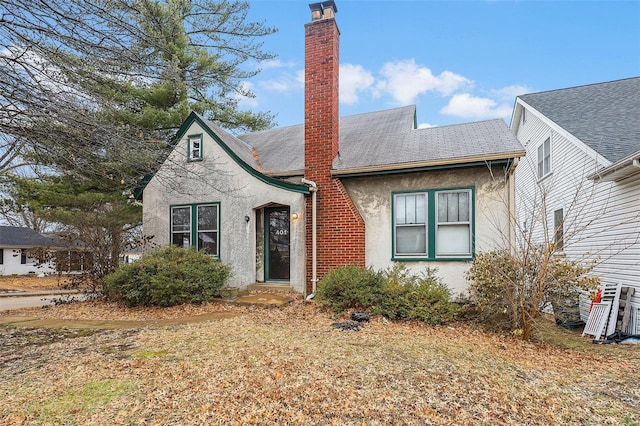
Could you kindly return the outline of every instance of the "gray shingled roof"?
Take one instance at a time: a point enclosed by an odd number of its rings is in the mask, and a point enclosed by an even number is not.
[[[24,227],[0,226],[0,247],[30,248],[31,247],[48,247],[53,244],[53,240],[49,238],[37,233],[30,228]]]
[[[222,129],[214,123],[200,116],[199,116],[206,125],[244,162],[257,169],[256,163],[252,153],[252,149],[248,144]]]
[[[413,164],[422,164],[441,162],[464,162],[494,157],[509,158],[521,155],[524,151],[520,143],[501,119],[423,129],[415,129],[415,105],[387,110],[344,117],[340,118],[340,156],[334,162],[333,166],[336,171],[383,168],[388,169],[408,167]],[[297,125],[243,135],[239,138],[255,149],[260,165],[265,173],[282,174],[301,172],[304,168],[304,125]]]
[[[518,97],[613,163],[616,162],[640,149],[640,77],[524,95]]]

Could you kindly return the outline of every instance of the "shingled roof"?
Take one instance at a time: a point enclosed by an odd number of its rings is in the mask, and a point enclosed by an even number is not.
[[[0,248],[27,248],[48,247],[52,246],[54,242],[53,239],[49,238],[37,233],[30,228],[24,227],[0,226]]]
[[[389,171],[446,164],[462,164],[480,161],[514,158],[525,154],[522,146],[501,119],[422,129],[415,129],[415,105],[344,117],[340,118],[340,156],[334,160],[333,169],[336,174],[347,174],[351,172]],[[304,125],[297,125],[241,135],[239,139],[255,150],[253,166],[267,174],[278,175],[302,174],[304,169]]]
[[[614,163],[640,150],[640,77],[626,79],[518,96],[521,100],[548,118],[610,161]]]

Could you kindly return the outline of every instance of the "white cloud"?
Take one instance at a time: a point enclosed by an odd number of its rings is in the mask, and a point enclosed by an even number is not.
[[[385,63],[380,71],[384,79],[378,82],[376,87],[378,96],[383,93],[387,93],[395,99],[399,104],[407,104],[414,103],[415,98],[419,95],[429,92],[436,92],[446,96],[462,88],[469,87],[474,83],[465,77],[449,71],[444,71],[438,75],[434,75],[429,68],[417,65],[414,59],[410,59],[393,63],[389,62]]]
[[[274,60],[269,60],[261,62],[260,61],[259,68],[263,70],[283,68],[291,68],[295,66],[295,63],[291,61],[287,62],[284,62],[278,59],[272,59]]]
[[[239,102],[239,106],[246,108],[256,108],[259,104],[257,98],[253,97],[248,97],[236,92],[235,96]],[[249,91],[254,92],[252,83],[247,81],[241,82],[240,89],[242,91]]]
[[[279,93],[283,93],[291,91],[298,90],[304,87],[304,75],[302,71],[302,79],[300,76],[300,70],[294,74],[290,73],[282,74],[279,78],[275,79],[270,79],[259,82],[260,87],[267,91]]]
[[[427,123],[421,123],[416,127],[419,129],[423,129],[435,127],[437,126]]]
[[[494,99],[478,97],[465,93],[455,95],[451,98],[448,104],[439,111],[443,114],[466,118],[477,119],[502,118],[510,116],[512,108],[508,103],[504,103],[498,104]]]
[[[375,80],[371,72],[364,69],[361,65],[345,64],[340,65],[340,77],[339,92],[340,102],[348,105],[352,105],[358,102],[358,93],[366,91],[373,86]]]
[[[512,85],[499,89],[491,90],[490,94],[495,97],[509,101],[514,102],[517,96],[533,92],[533,90],[527,86],[517,85]]]

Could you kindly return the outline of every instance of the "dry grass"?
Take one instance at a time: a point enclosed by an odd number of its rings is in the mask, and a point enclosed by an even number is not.
[[[68,282],[69,278],[64,276],[51,275],[53,276],[38,277],[36,276],[0,276],[0,291],[5,290],[31,290],[58,289]]]
[[[573,350],[544,343],[529,343],[481,331],[473,326],[458,323],[451,327],[430,327],[413,323],[391,323],[376,319],[357,332],[341,332],[330,327],[337,319],[319,311],[313,303],[298,301],[282,310],[211,305],[160,310],[130,310],[103,303],[85,303],[30,310],[42,317],[71,318],[135,319],[184,316],[222,309],[238,312],[238,317],[210,322],[71,335],[51,339],[32,336],[12,347],[3,344],[0,354],[0,424],[15,425],[65,424],[134,425],[212,424],[265,425],[299,424],[342,425],[461,425],[638,424],[640,420],[640,397],[639,382],[640,348],[619,345],[605,348],[568,333],[564,336],[578,343]],[[0,329],[6,341],[19,338],[17,329]]]

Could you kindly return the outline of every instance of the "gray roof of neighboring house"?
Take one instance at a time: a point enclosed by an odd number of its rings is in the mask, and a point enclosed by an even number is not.
[[[640,77],[620,80],[524,95],[518,97],[613,163],[616,162],[640,149]]]
[[[383,169],[388,170],[442,163],[451,164],[500,158],[513,158],[523,154],[523,147],[501,119],[422,129],[415,129],[415,105],[344,117],[340,118],[340,156],[334,160],[333,167],[336,172],[355,170]],[[284,174],[304,171],[304,125],[297,125],[241,135],[239,138],[255,150],[259,165],[253,162],[254,166],[268,174]]]
[[[0,247],[9,248],[20,248],[43,247],[50,247],[54,242],[52,239],[37,233],[30,228],[24,227],[0,226]]]

